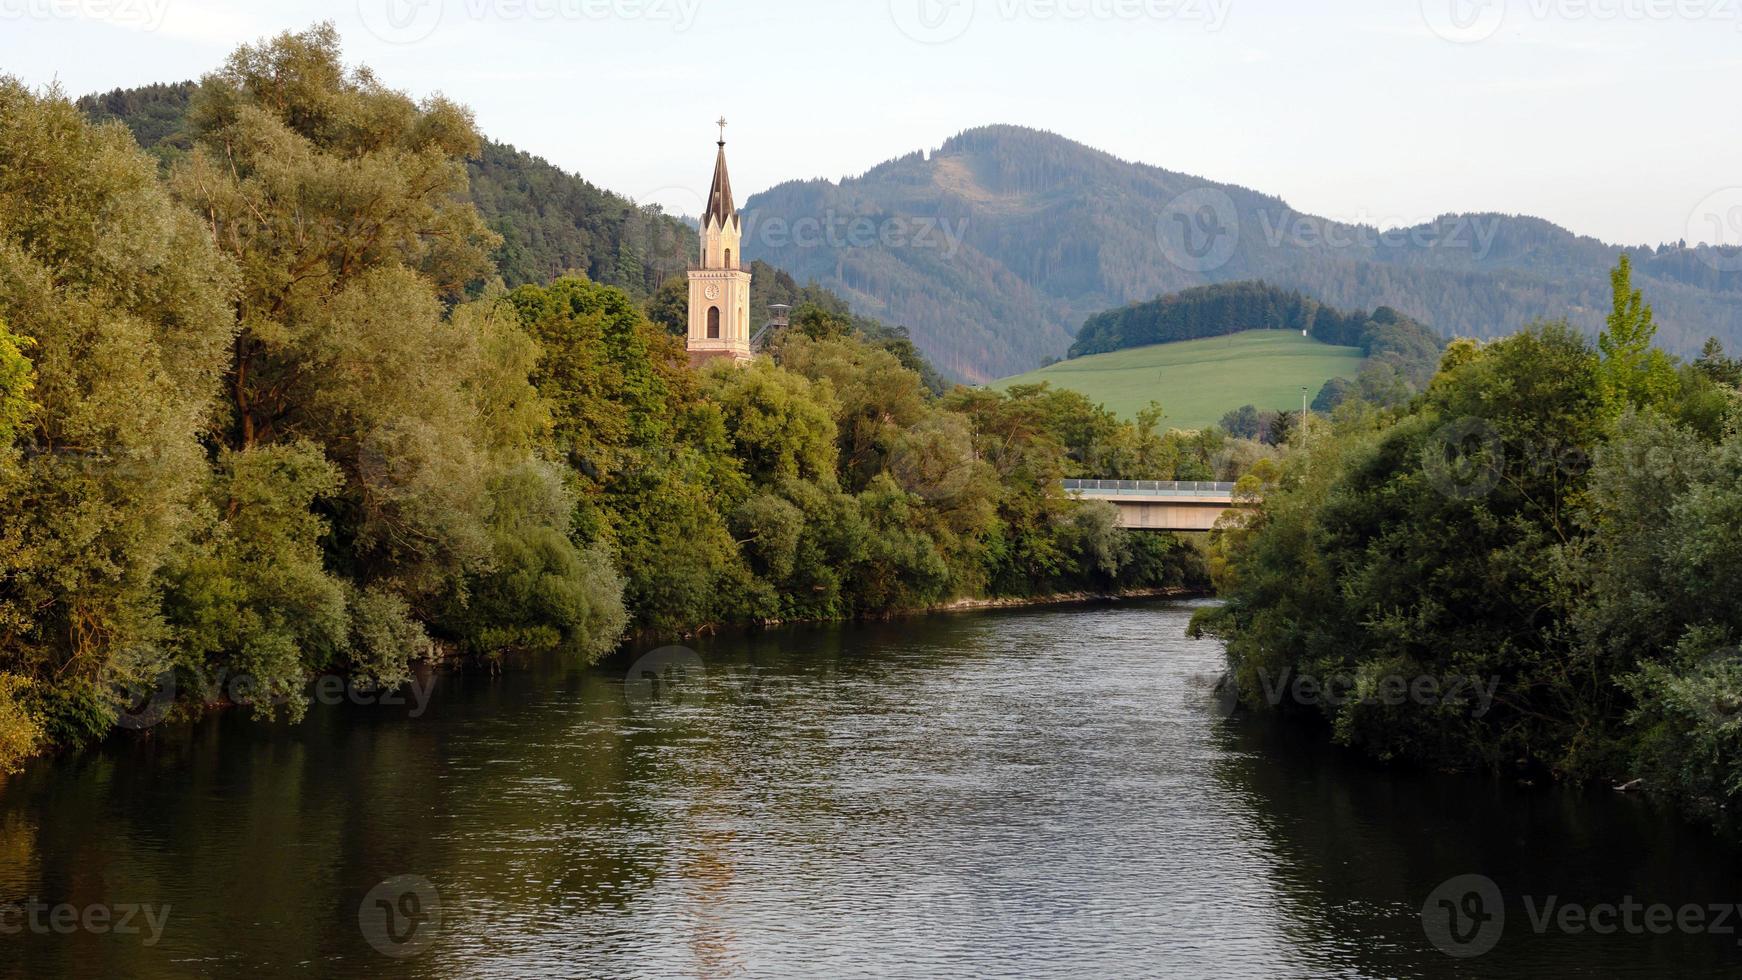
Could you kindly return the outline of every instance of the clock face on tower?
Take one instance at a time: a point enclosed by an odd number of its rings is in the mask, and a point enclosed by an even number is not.
[[[716,284],[710,284],[705,287],[704,293],[707,299],[712,300],[717,300],[720,295],[720,287]]]

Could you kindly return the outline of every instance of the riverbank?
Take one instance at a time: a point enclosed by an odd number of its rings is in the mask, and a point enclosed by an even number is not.
[[[1042,596],[1011,598],[965,598],[904,614],[909,616],[945,613],[1036,607],[1069,606],[1101,602],[1114,602],[1138,599],[1167,598],[1214,598],[1214,590],[1205,588],[1175,587],[1169,586],[1128,589],[1111,592],[1074,592],[1050,594]]]
[[[889,610],[880,614],[856,617],[861,622],[887,622],[943,614],[1026,608],[1065,607],[1087,604],[1161,598],[1214,598],[1215,590],[1205,587],[1175,586],[1157,586],[1108,591],[1073,591],[1023,597],[965,597],[927,606]],[[854,621],[850,619],[764,619],[749,623],[730,623],[712,624],[676,634],[640,632],[628,637],[617,649],[617,653],[641,645],[669,640],[743,633],[756,630],[801,626],[818,626]],[[461,664],[464,660],[452,660],[449,664]]]

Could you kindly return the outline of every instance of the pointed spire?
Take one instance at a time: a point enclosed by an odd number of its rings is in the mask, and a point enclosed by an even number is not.
[[[709,196],[707,211],[703,218],[704,223],[711,218],[717,219],[723,227],[735,212],[735,207],[732,196],[724,149],[725,145],[724,132],[726,121],[723,116],[717,123],[721,129],[716,167]]]

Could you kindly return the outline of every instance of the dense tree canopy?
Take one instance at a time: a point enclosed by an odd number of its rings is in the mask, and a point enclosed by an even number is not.
[[[51,676],[54,686],[36,685],[33,712],[61,737],[77,737],[105,728],[114,715],[98,691],[105,678],[152,676],[166,665],[165,626],[155,600],[154,575],[194,522],[205,470],[200,438],[214,418],[214,393],[235,328],[231,306],[238,278],[193,214],[177,206],[159,182],[157,168],[122,128],[92,128],[58,92],[34,95],[13,81],[0,79],[0,320],[7,324],[0,348],[0,428],[10,432],[0,465],[6,492],[0,499],[0,675],[15,675],[12,691]]]
[[[1198,553],[1169,537],[1137,539],[1118,529],[1112,510],[1065,497],[1057,479],[1086,471],[1163,478],[1216,466],[1219,446],[1156,433],[1153,415],[1132,426],[1064,391],[938,394],[943,386],[902,332],[856,316],[833,296],[762,268],[761,299],[798,307],[753,365],[693,369],[670,327],[676,297],[648,299],[643,260],[623,251],[617,271],[586,264],[611,285],[531,261],[503,286],[500,243],[476,208],[482,142],[466,110],[441,98],[418,102],[342,61],[336,34],[325,26],[243,47],[196,86],[108,96],[85,108],[147,128],[160,153],[146,154],[119,123],[95,124],[63,97],[0,80],[0,394],[0,772],[44,746],[79,744],[138,718],[140,697],[179,693],[183,713],[226,702],[299,717],[308,681],[328,672],[380,687],[403,683],[416,662],[559,651],[596,658],[632,631],[678,634],[733,624],[892,614],[962,597],[1202,583]]]
[[[1380,758],[1622,781],[1642,776],[1649,787],[1715,816],[1742,799],[1742,658],[1738,654],[1742,504],[1736,493],[1742,397],[1720,369],[1677,367],[1650,346],[1651,310],[1629,286],[1626,263],[1617,268],[1614,317],[1599,350],[1564,324],[1547,324],[1490,344],[1454,343],[1426,392],[1396,412],[1339,411],[1336,429],[1287,461],[1255,520],[1222,530],[1215,566],[1227,606],[1203,616],[1200,625],[1226,637],[1233,674],[1247,702],[1320,719],[1337,740]],[[1387,678],[1428,679],[1442,690],[1469,680],[1456,697],[1385,698]],[[1290,679],[1342,684],[1338,697],[1300,698]]]

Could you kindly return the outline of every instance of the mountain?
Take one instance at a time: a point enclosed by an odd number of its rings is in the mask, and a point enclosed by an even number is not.
[[[1586,331],[1599,330],[1610,304],[1608,275],[1622,249],[1530,217],[1489,214],[1448,215],[1415,228],[1387,231],[1305,215],[1274,196],[1118,158],[1051,133],[1002,124],[963,132],[932,153],[912,152],[845,181],[789,181],[746,202],[746,253],[830,288],[867,315],[908,326],[915,341],[942,369],[964,379],[982,381],[1026,371],[1067,350],[1087,316],[1208,283],[1255,279],[1302,291],[1329,306],[1351,309],[1393,308],[1447,336],[1498,337],[1541,318],[1567,318]],[[1636,248],[1635,282],[1657,309],[1661,342],[1675,353],[1694,354],[1709,335],[1742,345],[1742,270],[1742,254],[1669,246]]]

